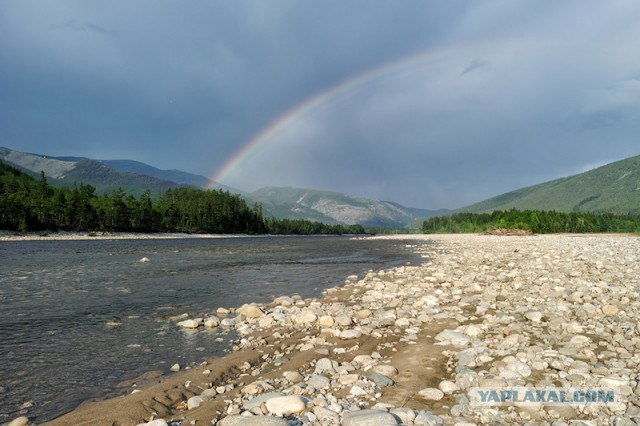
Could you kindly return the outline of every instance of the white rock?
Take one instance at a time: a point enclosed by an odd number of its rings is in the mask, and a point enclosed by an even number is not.
[[[371,310],[367,309],[362,309],[354,313],[353,317],[357,319],[364,319],[368,318],[372,316],[372,314]]]
[[[264,313],[259,307],[253,304],[246,304],[241,307],[237,309],[237,314],[238,313],[248,318],[260,318]]]
[[[272,327],[275,322],[274,316],[270,314],[264,316],[259,319],[258,324],[261,328],[267,328]]]
[[[220,324],[220,320],[218,317],[214,316],[209,316],[211,317],[207,317],[204,323],[204,326],[208,328],[214,328],[219,326]]]
[[[432,295],[429,295],[424,297],[423,296],[422,300],[426,306],[437,306],[439,303],[438,298]]]
[[[287,296],[281,296],[274,299],[274,304],[285,306],[289,306],[293,305],[294,301],[291,297]]]
[[[445,330],[435,336],[435,339],[444,344],[450,344],[456,346],[464,346],[468,345],[471,341],[470,337],[464,334],[457,331],[451,330]]]
[[[356,396],[363,396],[368,394],[362,387],[355,385],[357,386],[353,386],[350,391],[350,394]]]
[[[233,415],[231,416],[227,416],[217,423],[218,426],[286,426],[288,425],[287,421],[281,418],[274,417],[270,416],[253,416]]]
[[[197,408],[201,405],[204,400],[201,396],[198,395],[190,397],[187,401],[187,409],[190,410],[196,408]]]
[[[529,311],[525,313],[525,317],[531,321],[534,322],[538,323],[541,322],[542,317],[542,313],[538,311]]]
[[[393,415],[381,410],[367,410],[352,411],[344,414],[342,426],[389,426],[398,424],[397,420]]]
[[[187,320],[181,321],[176,324],[179,326],[188,329],[195,329],[199,327],[200,323],[201,322],[194,319],[189,319]]]
[[[317,317],[315,313],[309,310],[303,310],[298,314],[293,316],[291,321],[295,324],[310,324],[316,321]]]
[[[300,382],[304,380],[304,378],[299,372],[295,371],[285,371],[284,373],[283,371],[283,376],[289,381],[293,383],[295,383]]]
[[[150,259],[148,257],[144,257],[140,259],[139,262],[142,263],[146,263],[150,262]]]
[[[603,387],[616,388],[629,385],[629,381],[623,378],[614,376],[606,376],[608,377],[601,378],[598,382],[599,386]]]
[[[347,330],[342,330],[339,335],[339,338],[343,340],[356,339],[362,336],[362,332],[358,330],[352,329],[345,329]]]
[[[304,411],[306,407],[304,400],[300,397],[296,395],[291,395],[287,396],[277,397],[269,399],[266,403],[266,406],[269,412],[273,414],[283,415],[300,413]]]
[[[141,424],[144,426],[168,426],[168,424],[165,420],[161,419],[157,419],[146,423]]]
[[[335,323],[334,319],[333,317],[329,315],[324,315],[326,316],[323,316],[318,319],[318,323],[320,326],[327,327],[333,327]]]
[[[316,366],[315,369],[316,373],[321,373],[325,371],[327,371],[334,372],[336,367],[338,367],[338,363],[329,359],[330,358],[321,358],[316,362]]]
[[[409,319],[405,318],[400,318],[395,321],[395,326],[401,328],[406,328],[410,326],[410,322]]]
[[[327,408],[319,406],[315,406],[313,409],[313,413],[316,415],[318,420],[322,422],[323,420],[327,420],[334,424],[339,424],[340,422],[339,414],[336,412]]]
[[[342,313],[337,315],[336,315],[334,319],[336,324],[340,326],[345,327],[350,326],[352,323],[352,319],[349,315]]]
[[[330,387],[330,379],[325,376],[321,375],[315,375],[310,378],[308,382],[308,386],[312,387],[318,390],[321,390],[326,389]]]
[[[181,368],[179,364],[177,363],[175,363],[175,364],[171,366],[170,370],[174,372],[176,372],[180,371],[180,367]]]
[[[416,412],[410,408],[402,407],[400,408],[396,408],[391,411],[391,415],[392,414],[396,416],[401,419],[401,424],[411,424],[416,417]]]
[[[414,426],[434,426],[443,425],[444,423],[441,417],[435,415],[431,413],[419,413],[414,420]],[[460,423],[454,423],[458,426],[468,426],[468,424]]]
[[[26,426],[29,424],[29,420],[28,417],[22,416],[21,416],[8,423],[7,426]]]
[[[394,366],[386,364],[381,364],[374,366],[372,369],[373,372],[392,378],[397,376],[398,375],[398,371]]]
[[[435,388],[424,388],[418,392],[418,395],[423,398],[429,400],[441,400],[444,396],[444,392],[439,389]]]
[[[446,394],[450,394],[452,393],[460,390],[460,387],[455,383],[451,381],[445,380],[440,382],[438,388],[443,392]]]

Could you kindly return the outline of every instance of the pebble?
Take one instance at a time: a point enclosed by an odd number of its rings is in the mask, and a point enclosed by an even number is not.
[[[385,426],[398,425],[398,422],[393,415],[385,411],[368,409],[369,410],[352,411],[344,414],[342,426]]]
[[[375,373],[377,373],[387,377],[393,378],[397,376],[398,375],[398,371],[394,366],[386,364],[380,364],[373,367],[372,370]]]
[[[313,312],[309,310],[304,310],[298,314],[293,316],[291,321],[295,324],[310,324],[316,321],[317,319],[317,315]]]
[[[283,394],[279,392],[268,392],[248,400],[243,403],[242,406],[245,410],[251,410],[259,406],[263,403],[265,403],[270,399],[283,396]]]
[[[156,419],[149,422],[140,424],[137,426],[169,426],[167,422],[165,420],[161,419]]]
[[[254,304],[246,304],[241,307],[237,309],[237,313],[246,317],[255,319],[256,318],[260,318],[264,313],[259,307]]]
[[[292,395],[288,396],[284,396],[271,398],[266,401],[266,406],[269,412],[273,414],[282,415],[296,414],[304,411],[306,407],[304,400],[300,397],[296,395]]]
[[[434,426],[443,425],[444,423],[443,419],[439,416],[437,416],[431,413],[419,413],[414,420],[414,426]],[[456,426],[463,426],[467,425],[471,426],[475,426],[475,423],[455,422]]]
[[[268,416],[252,416],[234,415],[230,415],[232,416],[227,416],[217,423],[217,426],[288,426],[287,421],[281,418],[274,417]]]
[[[170,371],[175,372],[181,371],[180,370],[181,368],[179,364],[177,363],[176,363],[171,366]]]
[[[640,323],[632,313],[640,311],[640,238],[624,236],[563,236],[505,237],[466,235],[428,236],[437,241],[437,246],[416,244],[414,249],[426,260],[420,265],[410,265],[382,271],[371,271],[359,279],[346,279],[347,296],[337,299],[338,289],[325,290],[326,300],[284,296],[276,298],[272,305],[251,304],[232,310],[221,308],[215,313],[226,316],[235,311],[238,317],[219,319],[179,317],[180,327],[189,320],[209,328],[208,323],[224,326],[222,333],[237,333],[236,350],[268,348],[259,362],[247,366],[235,382],[243,392],[233,394],[228,386],[216,386],[214,393],[229,397],[225,420],[240,414],[239,420],[281,419],[265,415],[267,404],[277,412],[284,411],[291,425],[396,424],[401,421],[410,425],[469,424],[606,424],[625,425],[640,415],[634,401],[640,396],[640,355]],[[566,406],[544,407],[471,407],[467,397],[471,387],[545,386],[614,388],[621,401],[596,408]],[[401,373],[391,363],[396,352],[395,341],[403,341],[405,346],[429,339],[447,360],[442,366],[431,365],[428,354],[420,354],[425,374],[438,374],[436,387],[422,390],[402,408],[386,403],[403,381],[415,374],[416,363],[401,367]],[[270,367],[283,366],[300,351],[310,360],[267,383],[257,379],[270,372]],[[445,398],[448,416],[413,410]],[[290,398],[290,408],[274,409],[274,398]],[[447,326],[438,332],[424,335],[435,321]],[[284,344],[294,335],[301,335],[299,342]]]
[[[448,380],[444,380],[439,383],[438,387],[443,393],[447,394],[451,394],[460,390],[460,387],[454,382]]]
[[[7,426],[26,426],[29,424],[29,420],[28,417],[22,416],[21,416],[8,423]]]
[[[209,316],[211,317],[207,317],[204,322],[204,326],[207,328],[214,328],[219,326],[221,322],[219,318],[215,316]]]
[[[289,381],[293,383],[295,383],[300,382],[304,380],[304,376],[298,372],[296,371],[285,371],[284,373],[283,371],[283,376]]]
[[[187,320],[181,321],[176,324],[179,326],[188,329],[197,329],[201,323],[202,322],[193,319],[189,319]]]
[[[322,375],[313,375],[309,380],[307,384],[307,385],[316,389],[316,390],[320,390],[329,388],[331,383],[330,379]]]
[[[347,330],[342,330],[339,335],[339,338],[345,340],[356,339],[362,336],[362,332],[358,330],[354,329],[345,329]]]
[[[429,400],[439,400],[443,398],[444,396],[444,392],[439,389],[435,388],[424,388],[418,392],[418,395],[423,398]]]
[[[366,377],[370,378],[369,379],[375,383],[376,387],[381,388],[392,386],[394,385],[394,381],[388,377],[384,375],[378,373],[374,373]]]
[[[391,411],[391,413],[399,418],[401,422],[400,424],[409,424],[413,423],[416,417],[416,413],[413,409],[405,407],[396,408]]]

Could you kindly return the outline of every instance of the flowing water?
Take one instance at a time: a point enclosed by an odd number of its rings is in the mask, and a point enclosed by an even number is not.
[[[174,362],[187,365],[224,352],[232,335],[225,335],[218,330],[187,332],[177,327],[170,317],[186,313],[192,316],[214,312],[217,307],[236,307],[248,302],[267,302],[280,295],[319,296],[323,289],[342,284],[346,276],[418,261],[406,242],[328,237],[248,237],[241,238],[201,239],[192,238],[163,240],[27,241],[0,242],[0,424],[22,414],[40,422],[71,410],[83,400],[125,392],[118,384],[153,369],[167,372]],[[150,257],[151,263],[139,263],[142,257]],[[108,328],[108,322],[120,323],[120,327]]]

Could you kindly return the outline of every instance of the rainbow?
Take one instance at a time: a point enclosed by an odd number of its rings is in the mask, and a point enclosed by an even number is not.
[[[407,56],[395,61],[385,64],[344,80],[336,85],[305,100],[283,114],[264,128],[245,145],[232,155],[215,173],[211,179],[216,182],[220,182],[246,159],[261,145],[273,140],[290,126],[295,123],[303,120],[324,105],[341,98],[379,80],[393,76],[422,63],[443,56],[476,46],[475,44],[450,47],[441,50],[421,52]],[[491,42],[477,43],[477,46],[490,44]]]

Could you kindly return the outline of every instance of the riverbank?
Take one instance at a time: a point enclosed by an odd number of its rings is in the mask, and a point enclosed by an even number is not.
[[[62,231],[50,233],[28,233],[22,234],[9,231],[0,231],[0,241],[56,241],[73,240],[77,241],[92,240],[120,240],[143,239],[169,239],[192,238],[222,238],[245,237],[248,235],[240,234],[199,234],[177,233],[139,233],[117,232],[72,232]]]
[[[508,237],[465,235],[379,237],[435,241],[433,245],[419,247],[425,263],[349,277],[344,287],[328,289],[324,298],[303,300],[284,296],[267,305],[251,305],[187,322],[175,327],[215,325],[232,328],[242,336],[234,353],[169,377],[149,376],[131,384],[131,394],[111,400],[85,403],[72,412],[48,423],[52,425],[105,424],[135,425],[158,417],[172,424],[288,424],[277,416],[285,416],[290,424],[353,425],[376,424],[445,424],[546,423],[585,419],[601,424],[614,424],[640,416],[637,393],[640,340],[636,313],[640,307],[638,254],[640,241],[637,237],[604,235],[551,235],[528,237]],[[617,396],[614,403],[582,406],[576,405],[476,406],[467,398],[472,387],[521,387],[614,388]]]

